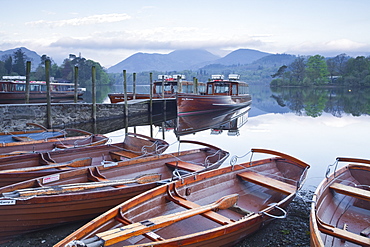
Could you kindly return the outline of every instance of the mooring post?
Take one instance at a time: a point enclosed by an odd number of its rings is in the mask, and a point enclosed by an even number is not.
[[[181,82],[181,76],[179,75],[177,75],[177,92],[180,93],[182,92],[182,82],[181,84],[182,80]]]
[[[124,78],[123,82],[124,94],[124,100],[125,112],[124,116],[125,114],[125,132],[128,133],[128,109],[127,86],[127,79],[126,70],[123,70],[123,80]]]
[[[153,92],[153,84],[152,75],[154,74],[150,73],[150,104],[149,111],[151,115],[152,113],[152,108]]]
[[[136,97],[136,73],[133,73],[133,98],[135,101]]]
[[[150,125],[150,136],[153,137],[153,130],[152,121],[153,123],[152,117],[153,99],[153,81],[152,77],[153,75],[154,74],[150,73],[150,96],[149,109]]]
[[[164,85],[164,75],[162,75],[162,100],[164,97],[164,90],[165,92]]]
[[[47,93],[47,126],[48,128],[52,128],[51,117],[51,94],[50,77],[50,63],[51,63],[49,59],[45,60],[45,75],[46,79]]]
[[[199,94],[199,85],[197,77],[195,80],[196,94]]]
[[[197,77],[193,77],[193,92],[194,94],[198,94],[198,82],[196,78]]]
[[[92,66],[92,117],[94,122],[96,122],[96,67],[94,66]]]
[[[27,104],[29,103],[30,91],[30,77],[31,65],[31,61],[27,61],[26,64],[26,94],[25,103]]]
[[[162,139],[165,140],[165,122],[162,122]]]
[[[78,66],[75,66],[74,69],[74,103],[77,103],[78,101]]]

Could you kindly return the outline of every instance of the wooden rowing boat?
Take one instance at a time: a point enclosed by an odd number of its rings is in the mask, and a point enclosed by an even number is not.
[[[330,176],[324,179],[317,188],[313,198],[310,217],[311,246],[370,246],[370,160],[351,158],[337,158],[335,165],[339,162],[345,162],[350,163],[333,172]]]
[[[76,148],[77,147],[92,146],[105,144],[110,138],[100,134],[93,134],[89,132],[83,130],[77,129],[64,129],[60,132],[64,134],[58,136],[54,136],[37,140],[28,138],[23,138],[24,141],[5,143],[0,143],[0,159],[5,157],[12,156],[20,155],[37,152],[43,152],[52,151],[58,149]]]
[[[62,149],[50,152],[40,152],[8,157],[0,158],[0,187],[38,177],[56,173],[63,171],[77,169],[82,167],[99,165],[103,162],[113,162],[163,153],[167,149],[168,145],[166,141],[135,133],[127,133],[123,142],[119,143],[103,145],[84,146],[73,148]]]
[[[47,139],[52,138],[57,138],[62,137],[66,135],[66,131],[59,129],[48,129],[41,125],[33,123],[26,123],[27,126],[30,126],[37,127],[37,129],[27,129],[27,128],[23,130],[9,131],[0,132],[0,147],[3,146],[21,145],[34,141]]]
[[[228,156],[228,152],[207,144],[193,141],[180,141],[189,147],[195,145],[199,148],[166,154],[151,156],[119,162],[109,162],[98,166],[78,169],[42,177],[0,188],[0,233],[0,239],[4,241],[17,235],[58,225],[71,222],[91,219],[120,203],[147,190],[172,180],[182,178],[201,171],[219,167]],[[147,179],[153,176],[154,180]],[[144,181],[144,183],[137,182]]]
[[[91,221],[77,230],[55,245],[55,247],[66,246],[230,246],[256,231],[267,223],[276,218],[283,218],[286,214],[285,209],[295,196],[296,192],[303,184],[309,165],[291,156],[270,150],[257,149],[251,151],[279,156],[240,164],[209,171],[158,187],[133,198],[117,206]]]

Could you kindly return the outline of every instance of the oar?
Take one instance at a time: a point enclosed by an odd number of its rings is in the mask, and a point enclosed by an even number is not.
[[[25,154],[31,154],[35,152],[29,151],[12,151],[14,152],[0,154],[0,158],[5,157],[20,155]]]
[[[181,212],[160,216],[136,223],[122,227],[110,230],[96,234],[96,236],[100,238],[99,242],[103,243],[102,247],[103,246],[108,246],[119,242],[127,239],[131,237],[141,235],[149,232],[155,229],[162,228],[170,225],[174,223],[188,218],[197,215],[213,210],[220,209],[226,209],[231,207],[236,204],[238,198],[238,194],[234,194],[223,197],[215,202],[207,205]]]
[[[60,163],[56,163],[49,165],[39,166],[23,168],[13,169],[4,170],[0,171],[0,174],[11,173],[15,173],[28,172],[44,170],[54,168],[60,168],[68,166],[73,167],[82,167],[91,165],[91,158],[82,158],[80,159],[76,159],[68,162]]]
[[[49,130],[45,127],[39,124],[33,123],[26,123],[26,125],[33,126],[40,128],[46,131],[47,131]]]
[[[7,196],[12,197],[21,197],[39,195],[48,195],[64,193],[69,192],[75,192],[84,190],[97,188],[110,186],[114,186],[132,183],[136,183],[143,184],[158,181],[160,180],[161,176],[160,174],[149,174],[147,175],[143,175],[139,176],[134,179],[127,179],[107,181],[102,182],[80,183],[46,187],[32,188],[21,189],[8,193],[7,192]]]

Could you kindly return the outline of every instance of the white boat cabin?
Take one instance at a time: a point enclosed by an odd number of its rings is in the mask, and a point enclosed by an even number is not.
[[[238,80],[240,79],[240,75],[234,74],[230,74],[227,80],[224,79],[224,75],[212,75],[211,79],[207,84],[207,90],[206,94],[209,95],[242,95],[247,94],[249,93],[248,84]]]

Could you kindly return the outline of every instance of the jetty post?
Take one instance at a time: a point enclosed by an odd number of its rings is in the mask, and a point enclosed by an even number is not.
[[[96,122],[96,67],[94,66],[92,66],[91,74],[92,76],[92,117],[94,122]]]
[[[47,127],[50,128],[52,127],[51,118],[52,120],[51,113],[51,94],[50,77],[50,59],[46,59],[45,62],[45,72],[47,91]]]
[[[74,69],[74,103],[77,103],[78,101],[78,66],[75,66]]]
[[[127,135],[128,131],[128,105],[127,88],[127,79],[126,70],[123,70],[123,80],[124,96],[125,112],[125,132]]]
[[[133,73],[133,98],[135,101],[136,97],[136,73]]]
[[[150,72],[150,97],[149,108],[150,124],[150,136],[153,137],[152,115],[153,105],[153,80],[152,76],[153,78],[153,74],[154,73]]]
[[[193,90],[194,94],[198,94],[198,81],[196,77],[193,77]]]
[[[30,91],[30,77],[31,65],[31,61],[27,61],[26,64],[26,94],[25,103],[27,104],[29,103]]]
[[[165,92],[164,85],[164,75],[162,75],[162,100],[164,97],[164,90]]]
[[[182,80],[181,82],[181,76],[179,75],[177,75],[177,92],[180,93],[182,92],[182,82],[181,84]]]

